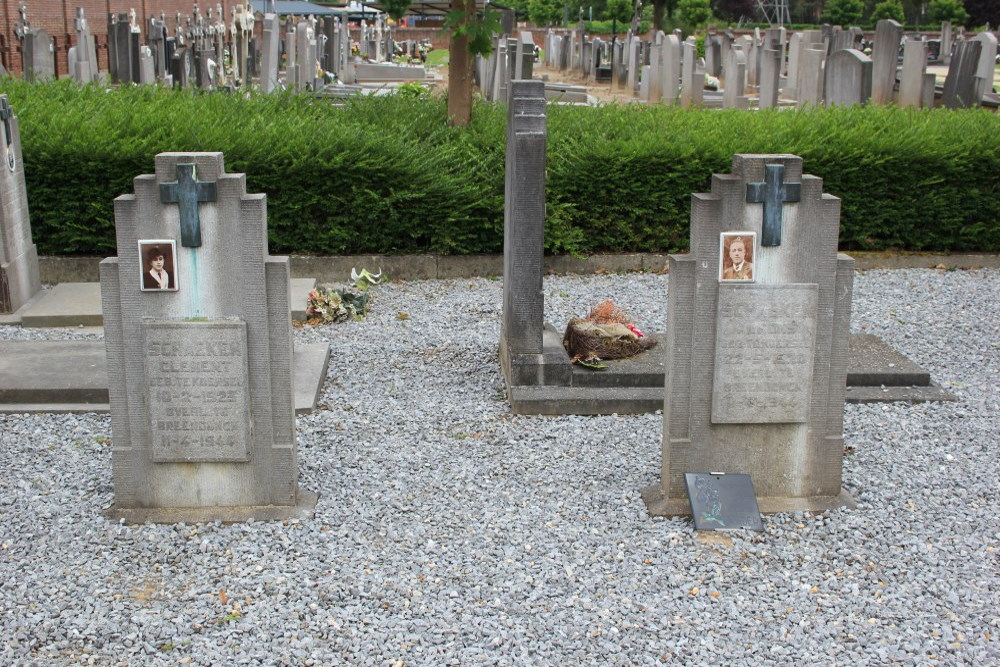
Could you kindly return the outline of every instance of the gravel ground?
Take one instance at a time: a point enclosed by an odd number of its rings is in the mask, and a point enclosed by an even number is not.
[[[999,664],[998,461],[1000,434],[1000,271],[897,270],[860,273],[855,281],[854,330],[878,334],[922,366],[961,400],[942,404],[847,405],[844,480],[859,509],[765,517],[765,533],[696,534],[687,520],[649,518],[638,492],[658,480],[662,427],[660,415],[551,418],[509,415],[497,360],[501,282],[482,279],[412,282],[379,286],[366,321],[297,331],[299,341],[329,340],[334,351],[321,411],[298,420],[301,486],[321,493],[315,520],[272,523],[126,526],[107,522],[100,512],[112,502],[109,418],[96,415],[0,415],[0,664],[388,665],[887,664]],[[605,297],[614,297],[648,330],[664,329],[666,276],[632,275],[549,278],[544,282],[548,318],[559,326]],[[76,331],[30,332],[0,326],[0,338],[88,336]]]

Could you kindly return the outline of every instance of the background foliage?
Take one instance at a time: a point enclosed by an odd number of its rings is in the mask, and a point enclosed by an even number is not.
[[[373,253],[496,253],[502,251],[505,113],[500,105],[477,104],[468,129],[447,127],[445,100],[407,95],[355,99],[342,108],[312,96],[200,94],[135,86],[111,92],[97,86],[80,88],[67,81],[43,86],[3,78],[0,83],[19,119],[34,240],[42,254],[114,255],[114,197],[134,192],[132,178],[152,172],[156,153],[167,151],[224,151],[227,171],[246,173],[248,192],[266,192],[272,253],[354,254]],[[759,112],[695,110],[639,105],[595,107],[549,107],[546,245],[550,252],[669,251],[687,248],[690,193],[709,191],[712,173],[729,173],[734,153],[793,153],[803,157],[805,172],[824,178],[824,191],[842,198],[841,246],[845,249],[975,250],[1000,252],[1000,117],[986,110],[911,110],[892,107]]]

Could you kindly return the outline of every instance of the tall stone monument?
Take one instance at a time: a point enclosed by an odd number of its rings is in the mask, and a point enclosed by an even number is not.
[[[544,82],[513,80],[511,86],[507,117],[507,145],[505,179],[503,314],[500,345],[501,366],[509,385],[529,385],[542,371],[544,305],[542,288],[545,205],[545,180],[547,135]]]
[[[117,257],[105,259],[100,266],[113,438],[114,503],[107,515],[133,522],[172,522],[268,520],[310,516],[318,496],[299,489],[292,387],[292,340],[290,319],[288,258],[267,254],[266,195],[245,192],[245,175],[225,173],[222,153],[165,153],[157,156],[155,173],[135,178],[135,193],[115,200]]]
[[[826,509],[854,503],[841,486],[843,420],[854,261],[838,252],[840,200],[822,192],[822,179],[802,174],[802,159],[792,155],[735,155],[732,174],[712,176],[712,193],[692,195],[690,254],[670,256],[663,443],[661,482],[642,491],[651,515],[673,515],[690,513],[683,474],[693,472],[747,473],[751,476],[762,512]]]
[[[41,290],[37,252],[36,247],[32,240],[19,133],[18,120],[9,104],[7,95],[0,95],[0,199],[0,314],[15,313]]]

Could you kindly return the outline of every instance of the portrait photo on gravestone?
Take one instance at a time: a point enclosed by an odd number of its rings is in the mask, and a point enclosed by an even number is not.
[[[178,285],[176,263],[175,241],[163,239],[138,240],[139,254],[143,261],[141,270],[140,283],[141,291],[177,291]]]
[[[756,239],[756,233],[749,231],[742,231],[738,232],[725,232],[720,235],[720,281],[733,281],[750,282],[754,281],[753,270],[753,261],[755,253]]]

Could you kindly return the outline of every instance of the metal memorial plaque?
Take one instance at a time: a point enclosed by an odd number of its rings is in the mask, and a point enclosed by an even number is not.
[[[746,474],[714,473],[685,473],[685,481],[696,530],[729,530],[743,528],[758,531],[763,531],[762,521],[751,478]]]
[[[242,321],[188,322],[154,320],[144,322],[144,350],[153,462],[249,462],[251,435],[246,323]]]
[[[721,284],[719,290],[716,331],[714,380],[712,392],[712,423],[799,423],[808,421],[813,374],[818,287],[814,284],[749,285]]]

